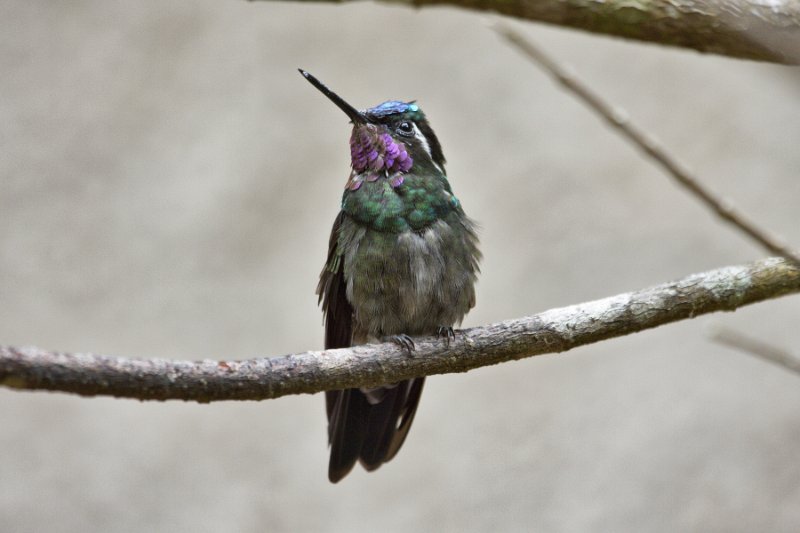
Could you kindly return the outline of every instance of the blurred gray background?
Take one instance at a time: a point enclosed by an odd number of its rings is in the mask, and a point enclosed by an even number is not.
[[[465,325],[486,323],[623,292],[763,256],[761,251],[715,219],[584,108],[489,30],[482,15],[450,9],[413,10],[365,4],[343,6],[176,0],[50,2],[40,0],[0,4],[0,343],[140,357],[245,359],[321,348],[321,316],[313,293],[349,166],[347,119],[295,72],[306,67],[359,108],[392,98],[420,100],[444,146],[451,183],[469,214],[480,222],[485,259],[475,308]],[[320,395],[256,402],[214,404],[155,403],[0,390],[0,532],[439,531],[797,531],[800,526],[800,377],[709,341],[708,325],[723,324],[800,353],[800,300],[794,296],[575,350],[429,380],[410,438],[396,459],[372,475],[357,469],[338,486],[328,484],[324,402]],[[796,246],[800,245],[797,205],[800,200],[800,85],[795,70],[626,42],[531,24],[516,24],[673,149],[711,185]]]

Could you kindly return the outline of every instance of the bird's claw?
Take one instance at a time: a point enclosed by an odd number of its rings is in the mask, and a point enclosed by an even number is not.
[[[439,338],[444,337],[446,341],[447,346],[451,345],[450,344],[451,340],[455,341],[456,336],[454,330],[452,326],[440,326],[437,330],[436,337]]]
[[[392,335],[384,338],[384,342],[392,342],[396,344],[400,347],[405,350],[410,354],[415,350],[415,344],[413,340],[409,335],[405,334],[400,334],[396,335]]]

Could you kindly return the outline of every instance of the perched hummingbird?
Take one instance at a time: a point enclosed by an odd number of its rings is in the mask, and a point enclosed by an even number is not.
[[[350,146],[352,168],[330,237],[328,254],[317,289],[324,315],[326,349],[392,340],[410,352],[415,349],[411,336],[420,335],[455,336],[453,329],[475,304],[475,284],[480,256],[474,224],[465,214],[446,177],[443,151],[423,112],[415,102],[389,101],[360,112],[306,71],[299,72],[343,111],[353,123]],[[329,443],[331,450],[328,476],[334,484],[348,474],[357,460],[370,472],[393,458],[402,445],[413,421],[424,383],[423,377],[372,388],[358,388],[326,392]]]

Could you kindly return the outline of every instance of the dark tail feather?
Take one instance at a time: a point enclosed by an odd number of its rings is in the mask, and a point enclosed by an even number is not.
[[[336,483],[348,474],[358,459],[366,433],[370,407],[364,394],[357,389],[327,392],[327,397],[329,409],[329,441],[331,448],[328,477],[332,483]]]
[[[425,377],[410,380],[404,410],[403,408],[402,419],[397,427],[388,450],[384,462],[387,462],[395,456],[403,444],[412,424],[417,409],[425,381]]]
[[[369,393],[374,403],[369,402],[365,393],[358,389],[328,392],[326,397],[329,416],[329,439],[331,446],[331,453],[329,467],[329,479],[335,483],[348,474],[358,459],[369,472],[376,469],[393,458],[401,447],[411,426],[418,405],[425,378],[418,378],[398,383],[394,386],[381,389],[382,397],[376,402],[374,392]]]
[[[367,426],[367,434],[361,450],[359,459],[364,468],[369,471],[375,470],[384,463],[403,407],[403,402],[408,382],[402,382],[389,389],[384,389],[385,393],[384,398],[377,404],[371,406]]]

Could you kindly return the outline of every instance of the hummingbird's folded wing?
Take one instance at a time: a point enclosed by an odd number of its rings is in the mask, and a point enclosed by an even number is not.
[[[351,389],[326,392],[326,407],[328,419],[328,434],[331,451],[329,466],[329,479],[335,483],[345,477],[359,460],[367,470],[373,470],[392,459],[404,442],[416,411],[424,382],[424,378],[417,378],[369,390]],[[326,349],[339,348],[351,346],[353,331],[353,309],[347,298],[342,259],[338,245],[338,237],[344,214],[340,213],[333,225],[326,264],[321,274],[317,290],[324,315]]]
[[[352,345],[352,329],[353,309],[347,299],[342,260],[338,250],[338,236],[344,215],[341,211],[334,222],[329,241],[329,248],[326,263],[321,274],[317,288],[317,292],[324,316],[325,334],[325,349],[348,347]]]
[[[369,407],[366,397],[356,389],[326,392],[326,408],[328,420],[328,434],[331,453],[329,468],[329,477],[333,483],[344,477],[352,468],[358,458],[366,432]],[[328,256],[319,281],[317,292],[323,310],[325,330],[325,349],[349,347],[352,341],[352,320],[353,310],[347,298],[341,257],[338,253],[338,236],[344,214],[340,212],[333,225],[329,242]]]

